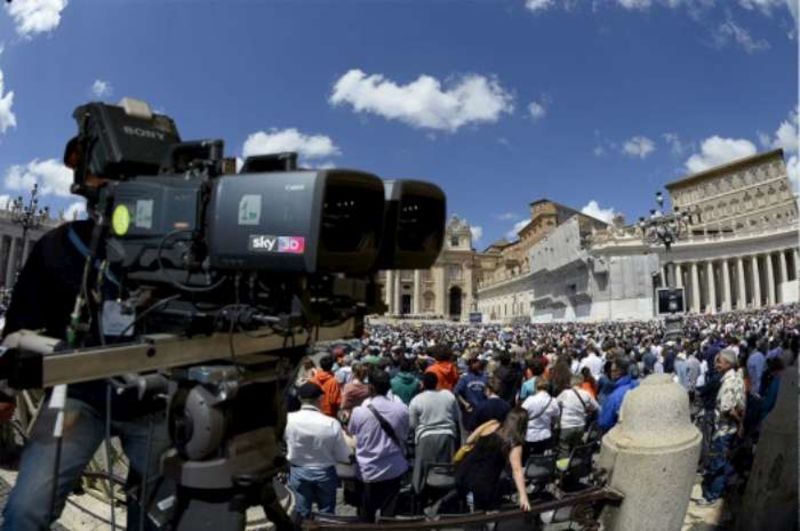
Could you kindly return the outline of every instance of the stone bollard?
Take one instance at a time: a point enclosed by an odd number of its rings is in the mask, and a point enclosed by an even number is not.
[[[605,530],[614,531],[678,531],[682,528],[696,474],[702,439],[701,432],[691,423],[688,393],[668,375],[659,374],[646,377],[640,386],[626,394],[621,409],[619,423],[603,438],[599,466],[609,471],[609,486],[623,493],[624,499],[620,507],[607,507],[602,516]]]
[[[762,424],[761,434],[756,450],[754,461],[742,504],[737,516],[736,531],[748,531],[754,529],[767,529],[794,530],[798,528],[798,366],[789,366],[782,373],[778,398],[775,407]]]

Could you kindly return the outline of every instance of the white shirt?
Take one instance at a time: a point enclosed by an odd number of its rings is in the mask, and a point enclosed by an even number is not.
[[[339,421],[322,413],[315,406],[303,405],[299,411],[288,413],[287,418],[287,423],[284,436],[287,446],[287,459],[293,466],[326,468],[334,465],[338,462],[347,462],[351,453],[350,449],[345,440],[343,431]]]
[[[596,401],[586,390],[573,388],[563,390],[557,399],[561,409],[561,420],[560,425],[562,429],[577,428],[583,428],[585,424],[587,412],[599,410],[599,405]]]
[[[546,391],[540,390],[534,395],[530,396],[523,402],[522,406],[528,413],[528,423],[526,437],[526,442],[536,442],[548,439],[552,435],[551,431],[552,419],[558,417],[559,413],[559,407],[557,401],[550,396]]]
[[[581,371],[584,367],[588,367],[593,377],[598,381],[603,371],[603,360],[593,352],[582,359],[580,365],[580,369]]]

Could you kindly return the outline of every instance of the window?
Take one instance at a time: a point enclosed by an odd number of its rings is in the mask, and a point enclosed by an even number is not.
[[[453,235],[452,237],[451,235],[451,239],[450,243],[452,247],[458,247],[459,243],[459,238],[457,235]]]

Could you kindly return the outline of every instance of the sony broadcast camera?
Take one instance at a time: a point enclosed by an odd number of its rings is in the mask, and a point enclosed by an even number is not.
[[[0,361],[0,378],[16,389],[57,387],[106,378],[118,391],[167,397],[168,427],[173,449],[162,459],[162,472],[177,484],[176,500],[153,502],[141,491],[149,517],[167,529],[244,529],[246,506],[260,505],[278,530],[293,528],[277,500],[275,478],[282,465],[281,435],[285,409],[284,392],[299,361],[313,342],[359,337],[367,314],[384,311],[375,276],[381,269],[424,269],[434,264],[443,243],[446,206],[443,191],[433,184],[416,180],[383,180],[367,172],[342,169],[313,170],[299,167],[295,152],[247,157],[237,171],[235,159],[225,158],[222,140],[182,141],[174,121],[139,101],[124,98],[119,106],[96,102],[75,109],[79,133],[68,145],[65,157],[76,173],[72,191],[86,197],[94,220],[83,279],[65,341],[25,329],[8,335]],[[88,340],[96,329],[102,344]],[[100,188],[97,177],[108,180]]]
[[[238,308],[236,327],[282,315],[309,323],[331,322],[354,313],[378,313],[382,308],[374,276],[380,269],[421,269],[431,267],[443,244],[446,205],[443,191],[434,184],[416,180],[386,180],[363,171],[339,169],[313,170],[298,167],[295,153],[284,153],[250,156],[236,172],[234,160],[224,158],[222,140],[182,141],[172,118],[152,112],[146,103],[124,98],[119,106],[95,102],[78,107],[73,114],[79,125],[78,145],[83,156],[77,165],[73,192],[87,196],[107,228],[103,238],[109,268],[116,273],[131,305],[171,299],[136,325],[150,331],[166,326],[200,330],[231,320],[230,308]],[[90,174],[111,180],[99,191],[84,185]]]

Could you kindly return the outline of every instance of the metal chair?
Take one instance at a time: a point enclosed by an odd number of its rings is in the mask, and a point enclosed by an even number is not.
[[[556,462],[557,458],[556,454],[546,454],[544,455],[530,455],[525,465],[524,472],[527,483],[534,488],[533,492],[536,493],[544,490],[556,477]]]
[[[557,460],[556,467],[560,475],[558,483],[559,488],[565,492],[573,492],[589,487],[581,483],[581,480],[591,475],[593,470],[593,457],[596,445],[592,443],[588,444],[576,447],[572,450],[569,457],[565,459]]]

